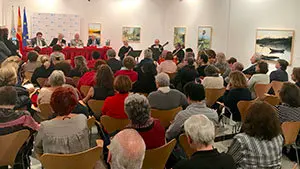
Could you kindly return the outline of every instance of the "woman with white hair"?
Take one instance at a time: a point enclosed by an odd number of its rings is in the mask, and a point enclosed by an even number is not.
[[[208,119],[205,115],[200,114],[198,115],[194,115],[187,119],[184,124],[184,128],[187,138],[189,144],[191,148],[197,150],[192,156],[189,160],[183,160],[176,164],[172,169],[198,169],[200,165],[202,169],[235,169],[236,167],[233,158],[229,155],[224,153],[220,153],[215,149],[213,147],[215,136],[215,128],[213,122]]]
[[[223,53],[218,53],[216,56],[216,62],[215,66],[220,70],[220,73],[223,78],[227,78],[225,77],[229,76],[229,74],[231,71],[231,70],[228,63],[227,63],[225,54]]]

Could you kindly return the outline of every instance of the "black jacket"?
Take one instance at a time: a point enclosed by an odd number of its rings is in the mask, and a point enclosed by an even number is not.
[[[185,66],[177,72],[176,76],[174,80],[174,84],[177,89],[181,91],[183,91],[183,88],[186,83],[193,81],[198,77],[199,77],[199,76],[198,72],[193,65],[187,65]]]
[[[256,64],[255,64],[251,66],[242,72],[245,74],[248,75],[252,75],[256,73]]]
[[[53,46],[57,44],[58,40],[58,38],[53,38],[53,39],[50,44],[49,46]],[[66,47],[66,40],[62,39],[62,45],[63,43]]]
[[[119,70],[120,70],[122,66],[122,62],[114,58],[111,58],[107,60],[107,64],[109,65],[113,72],[114,73]]]

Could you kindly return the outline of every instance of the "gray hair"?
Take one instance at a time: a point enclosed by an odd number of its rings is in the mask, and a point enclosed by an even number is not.
[[[144,95],[136,94],[131,94],[126,98],[124,103],[125,111],[128,117],[134,125],[143,125],[147,122],[150,117],[150,112],[151,108],[148,100]]]
[[[65,59],[65,55],[61,52],[52,52],[50,56],[52,62],[57,61],[64,61]]]
[[[222,52],[218,53],[217,52],[216,59],[217,61],[215,62],[223,64],[227,63],[225,54]]]
[[[156,83],[157,83],[159,87],[165,87],[170,85],[170,79],[169,75],[163,72],[161,73],[160,73],[155,77],[156,79]]]
[[[256,62],[260,61],[262,56],[262,55],[258,53],[254,53],[253,57],[255,58]]]
[[[205,115],[200,114],[198,115],[194,115],[187,119],[184,124],[184,128],[185,132],[191,139],[194,145],[197,146],[206,145],[204,146],[212,145],[214,141],[215,135],[215,127],[212,121],[208,119]]]
[[[109,150],[111,155],[111,162],[110,164],[112,169],[141,169],[145,155],[146,147],[145,143],[143,139],[136,130],[132,129],[125,129],[121,131],[112,139]]]
[[[54,70],[51,74],[48,79],[49,79],[49,82],[52,87],[61,86],[66,82],[64,73],[62,72],[64,71],[58,70]]]
[[[144,58],[152,58],[153,54],[152,50],[150,49],[145,49],[144,52]]]
[[[108,57],[112,58],[116,57],[116,53],[114,49],[109,49],[106,54]]]

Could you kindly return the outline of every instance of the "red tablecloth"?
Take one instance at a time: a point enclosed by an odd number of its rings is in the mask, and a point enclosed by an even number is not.
[[[65,59],[67,60],[71,60],[71,63],[73,67],[74,65],[74,58],[77,56],[81,55],[85,57],[87,61],[88,60],[91,60],[93,51],[97,51],[100,52],[101,58],[107,60],[107,58],[106,53],[108,49],[112,49],[109,47],[105,47],[99,48],[93,47],[75,48],[67,47],[62,50],[62,53],[66,54],[65,55]],[[52,52],[52,48],[50,47],[46,47],[48,48],[42,48],[40,52],[40,54],[45,55],[50,55]],[[26,61],[28,60],[27,55],[27,53],[33,50],[33,48],[25,48],[23,51],[23,55],[22,60]]]

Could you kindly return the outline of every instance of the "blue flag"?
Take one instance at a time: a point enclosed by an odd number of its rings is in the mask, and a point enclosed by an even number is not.
[[[28,27],[26,13],[25,8],[24,6],[24,10],[23,23],[23,27],[22,38],[23,48],[27,46],[28,32]]]

